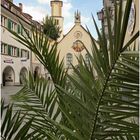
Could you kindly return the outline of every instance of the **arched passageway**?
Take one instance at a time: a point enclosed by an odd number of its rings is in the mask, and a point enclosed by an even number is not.
[[[3,86],[12,85],[14,85],[15,79],[15,73],[12,67],[11,66],[7,66],[4,70],[2,76],[2,82]]]
[[[26,78],[28,72],[26,68],[24,67],[23,67],[20,72],[20,84],[23,84],[24,80],[24,78]]]
[[[39,76],[40,69],[37,65],[37,67],[35,67],[34,74],[34,78],[36,81],[36,77]]]

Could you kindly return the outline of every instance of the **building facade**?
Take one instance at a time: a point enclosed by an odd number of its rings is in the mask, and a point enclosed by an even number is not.
[[[81,56],[82,54],[87,64],[89,63],[89,60],[88,55],[86,51],[87,48],[89,52],[91,51],[92,41],[91,43],[91,38],[89,34],[86,29],[82,26],[81,21],[81,13],[78,11],[76,11],[74,15],[74,22],[73,26],[66,35],[64,35],[62,34],[60,39],[58,39],[58,51],[60,51],[60,60],[64,59],[64,65],[67,70],[68,68],[70,73],[72,70],[72,65],[74,66],[78,66],[78,64],[77,57]],[[61,10],[63,3],[62,1],[53,1],[53,5],[58,5],[54,7],[56,8],[52,8],[52,16],[56,13],[61,13],[60,15],[58,15],[60,22],[59,26],[62,28],[62,32],[63,30],[63,24],[62,14],[63,13],[57,11],[61,11]],[[51,4],[52,6],[52,1]],[[96,40],[95,41],[96,43]]]
[[[31,55],[30,54],[30,50],[15,40],[12,35],[8,30],[11,30],[16,32],[21,35],[25,33],[24,32],[18,20],[21,20],[22,23],[29,33],[30,29],[30,23],[31,23],[30,19],[31,17],[26,18],[28,17],[23,13],[22,12],[22,5],[20,2],[19,6],[15,6],[12,2],[13,1],[2,0],[1,3],[1,83],[3,86],[8,85],[14,85],[21,84],[23,75],[26,75],[27,73],[30,69],[31,63],[31,58],[30,60]]]
[[[60,51],[60,59],[62,60],[64,57],[64,62],[66,70],[68,67],[70,71],[71,67],[72,68],[71,64],[75,66],[78,66],[78,62],[76,57],[78,57],[82,54],[85,59],[86,63],[89,63],[88,58],[88,56],[85,47],[90,51],[92,43],[91,42],[91,38],[89,34],[81,24],[81,16],[79,12],[77,11],[74,16],[75,20],[75,22],[73,26],[67,34],[60,40],[58,44],[58,48]]]
[[[42,25],[38,22],[33,20],[31,16],[27,13],[23,13],[23,8],[21,3],[17,6],[14,4],[12,0],[2,0],[1,3],[1,58],[1,77],[0,81],[1,85],[17,85],[22,84],[22,79],[23,75],[26,75],[29,71],[33,71],[34,75],[39,75],[47,78],[51,78],[48,72],[44,67],[38,60],[34,54],[27,48],[14,39],[12,35],[8,30],[11,30],[16,32],[21,35],[25,34],[23,29],[19,22],[20,21],[26,30],[30,33],[31,28],[31,24],[33,24],[38,27]],[[77,57],[81,54],[83,55],[87,63],[89,62],[88,60],[88,56],[86,52],[85,47],[90,51],[91,45],[92,45],[90,36],[86,30],[81,24],[81,15],[79,11],[75,12],[74,16],[75,22],[71,30],[65,35],[63,33],[63,28],[64,18],[62,17],[62,13],[63,1],[57,0],[52,0],[50,3],[51,12],[51,16],[56,22],[60,28],[61,30],[61,35],[59,39],[57,40],[58,42],[58,52],[60,49],[60,59],[64,59],[65,68],[68,69],[67,68],[71,69],[71,64],[75,65],[74,66],[78,65],[78,63],[76,57]]]
[[[35,74],[42,74],[44,77],[44,72],[45,72],[44,68],[31,51],[23,45],[14,39],[13,36],[8,30],[14,31],[19,34],[22,35],[26,35],[20,23],[22,23],[22,24],[26,30],[26,31],[30,33],[31,27],[31,23],[36,24],[36,26],[42,26],[36,21],[32,20],[32,17],[27,13],[23,13],[23,8],[21,3],[19,3],[19,7],[15,5],[12,0],[11,1],[7,0],[2,0],[1,3],[1,73],[0,84],[4,86],[7,85],[18,85],[22,84],[23,80],[23,77],[27,75],[29,71],[31,71]]]
[[[130,13],[128,24],[126,37],[125,39],[126,44],[130,38],[132,38],[139,29],[139,1],[137,0],[132,0],[132,3]],[[114,24],[114,10],[115,12],[114,4],[114,0],[103,0],[103,8],[97,13],[98,17],[98,18],[101,22],[104,28],[106,36],[108,37],[108,33],[107,20],[105,8],[106,9],[105,7],[107,7],[109,10],[111,25],[112,30],[113,30]],[[126,2],[126,0],[122,0],[122,12],[124,13],[127,0]],[[136,41],[137,48],[138,50],[139,43],[138,38]],[[119,0],[116,2],[119,3]]]

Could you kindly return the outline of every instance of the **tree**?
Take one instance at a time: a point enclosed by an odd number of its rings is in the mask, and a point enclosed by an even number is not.
[[[46,16],[44,20],[43,21],[43,30],[44,34],[51,38],[51,39],[56,40],[59,38],[61,33],[60,28],[57,23],[56,20],[55,20],[51,17]]]
[[[122,1],[120,0],[119,9],[115,4],[114,32],[115,36],[112,38],[110,22],[107,10],[107,19],[109,35],[109,39],[107,41],[104,33],[101,35],[93,17],[93,19],[99,38],[99,46],[98,48],[89,30],[88,31],[92,40],[92,52],[87,51],[90,60],[88,65],[88,67],[82,55],[79,60],[79,67],[78,69],[73,66],[74,75],[68,75],[64,68],[63,61],[59,62],[59,54],[57,51],[57,44],[49,45],[49,41],[47,37],[43,38],[43,33],[34,33],[39,37],[28,38],[19,36],[17,33],[11,31],[19,42],[25,45],[37,55],[39,60],[49,72],[52,78],[53,83],[51,83],[42,78],[38,78],[35,82],[31,73],[22,90],[13,97],[15,104],[23,110],[22,113],[27,112],[26,118],[28,121],[32,120],[31,128],[43,139],[56,140],[62,139],[73,140],[97,140],[101,139],[106,140],[122,140],[126,139],[139,140],[138,120],[139,108],[138,102],[139,98],[138,94],[139,86],[139,80],[138,76],[139,74],[138,51],[134,49],[136,47],[134,43],[139,35],[138,31],[126,44],[124,40],[126,33],[128,21],[132,0],[127,0],[124,17],[122,13]],[[40,40],[36,39],[40,38]]]

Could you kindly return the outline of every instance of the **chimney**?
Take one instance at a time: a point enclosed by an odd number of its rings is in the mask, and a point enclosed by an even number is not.
[[[19,8],[21,9],[21,13],[23,11],[23,7],[22,3],[19,3]]]

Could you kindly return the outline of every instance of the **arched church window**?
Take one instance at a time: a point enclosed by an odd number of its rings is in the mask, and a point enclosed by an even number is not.
[[[76,40],[73,44],[72,48],[77,52],[80,52],[84,49],[84,45],[80,40]]]
[[[88,54],[85,54],[85,62],[87,65],[88,67],[90,63],[89,56]]]
[[[68,53],[66,56],[66,64],[68,68],[69,68],[73,67],[71,65],[73,61],[73,57],[71,53]]]

